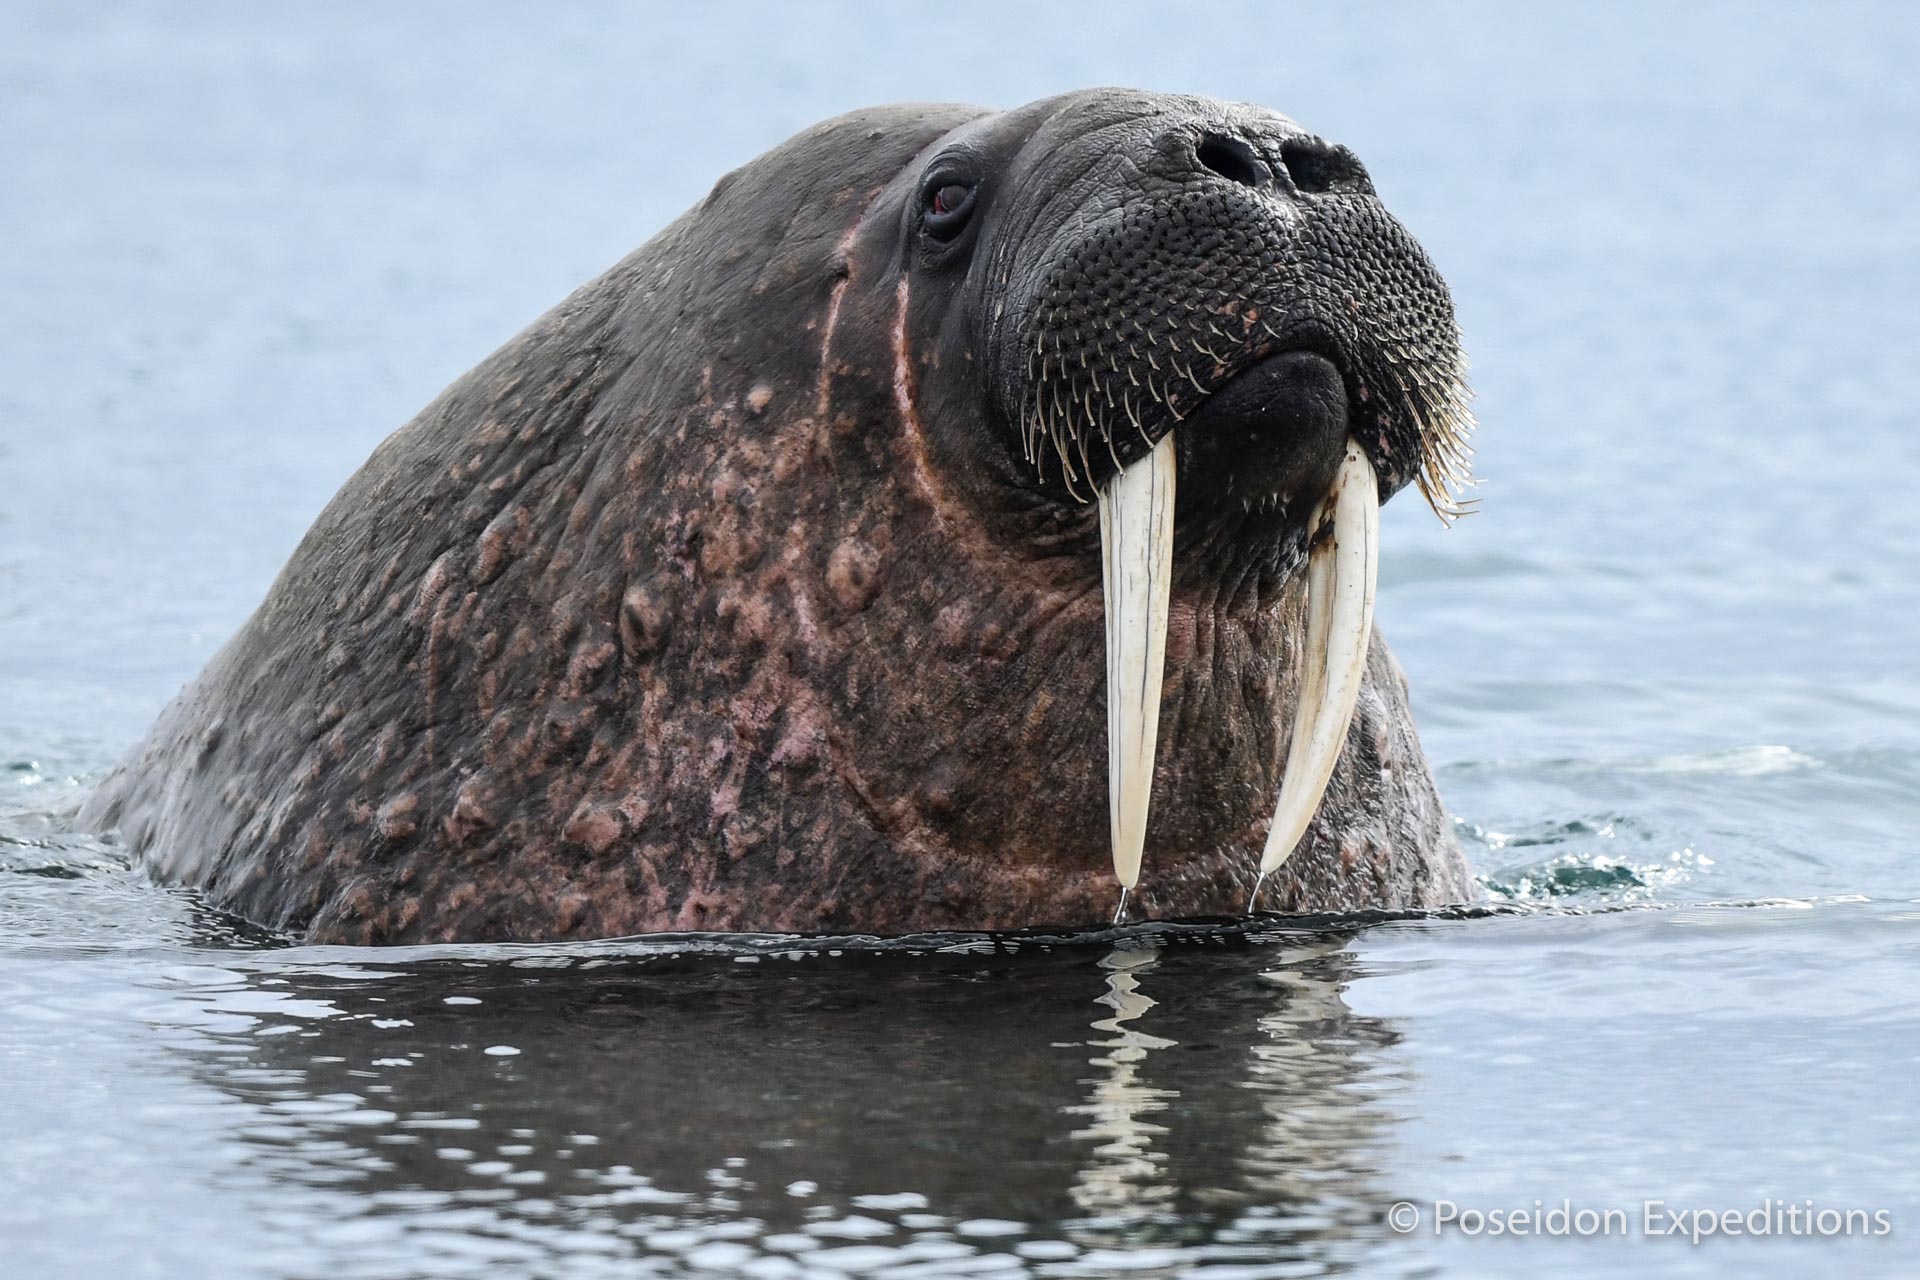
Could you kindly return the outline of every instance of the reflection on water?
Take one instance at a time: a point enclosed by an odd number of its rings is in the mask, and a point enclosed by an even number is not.
[[[1912,1062],[1920,1006],[1906,982],[1920,911],[1858,900],[1577,913],[1533,910],[1383,923],[1148,926],[1073,939],[956,937],[830,942],[689,936],[561,947],[285,948],[75,851],[71,878],[6,871],[52,865],[40,849],[0,859],[0,1228],[17,1275],[448,1277],[489,1275],[1045,1276],[1557,1274],[1561,1243],[1394,1237],[1381,1217],[1399,1199],[1496,1206],[1546,1195],[1616,1206],[1650,1195],[1709,1206],[1801,1195],[1916,1214],[1912,1117],[1888,1099],[1875,1063]],[[1729,1260],[1795,1275],[1809,1253],[1729,1243],[1677,1259],[1703,1275]],[[1899,1261],[1899,1240],[1822,1254],[1865,1276]],[[1643,1252],[1582,1252],[1583,1269],[1646,1275]]]
[[[1177,1090],[1153,1088],[1143,1080],[1142,1066],[1151,1051],[1176,1048],[1179,1042],[1149,1034],[1133,1024],[1157,1004],[1140,987],[1140,974],[1151,970],[1160,957],[1156,949],[1121,948],[1099,962],[1106,972],[1107,992],[1097,1000],[1113,1012],[1091,1023],[1093,1031],[1109,1033],[1109,1038],[1088,1040],[1090,1046],[1106,1052],[1089,1060],[1103,1072],[1094,1079],[1090,1100],[1066,1110],[1090,1117],[1091,1124],[1071,1134],[1075,1140],[1096,1142],[1089,1161],[1078,1171],[1072,1195],[1076,1205],[1099,1220],[1123,1223],[1146,1221],[1171,1209],[1176,1189],[1158,1177],[1166,1158],[1154,1148],[1155,1137],[1167,1134],[1167,1128],[1146,1118],[1166,1111],[1179,1096]]]
[[[1264,937],[1199,929],[1136,931],[1107,944],[936,939],[916,952],[760,947],[733,953],[447,950],[426,958],[307,949],[226,953],[219,962],[163,965],[140,976],[150,1003],[139,1011],[189,1077],[213,1087],[245,1154],[223,1178],[275,1231],[285,1265],[325,1258],[329,1274],[453,1276],[554,1259],[665,1260],[675,1268],[754,1274],[970,1275],[1044,1268],[1046,1275],[1171,1274],[1199,1265],[1329,1267],[1364,1256],[1378,1236],[1387,1111],[1404,1072],[1385,1021],[1354,1017],[1340,997],[1353,963],[1339,934]]]

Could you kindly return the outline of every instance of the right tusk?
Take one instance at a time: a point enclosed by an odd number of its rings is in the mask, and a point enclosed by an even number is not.
[[[1099,493],[1106,631],[1110,819],[1114,869],[1122,889],[1116,924],[1124,913],[1127,897],[1139,877],[1151,794],[1169,612],[1175,496],[1175,445],[1169,433],[1144,457],[1114,475]]]

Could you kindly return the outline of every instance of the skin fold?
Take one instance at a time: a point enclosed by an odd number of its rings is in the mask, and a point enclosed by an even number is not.
[[[1385,495],[1453,467],[1459,349],[1444,285],[1347,154],[1259,107],[1098,89],[1007,111],[913,104],[859,112],[819,125],[722,179],[703,202],[464,376],[381,446],[324,510],[258,610],[82,809],[83,828],[116,830],[152,870],[257,923],[336,943],[592,938],[664,930],[871,931],[1100,924],[1112,913],[1100,552],[1091,488],[1170,430],[1181,448],[1174,587],[1150,823],[1134,918],[1237,914],[1245,908],[1285,757],[1302,620],[1306,514],[1349,432],[1368,449]],[[1437,906],[1476,894],[1415,736],[1403,675],[1376,633],[1352,729],[1317,818],[1261,899],[1278,911]],[[967,185],[974,206],[957,235],[929,234],[935,194]],[[1107,394],[1131,369],[1157,382],[1163,401]],[[1187,374],[1149,369],[1127,340]]]

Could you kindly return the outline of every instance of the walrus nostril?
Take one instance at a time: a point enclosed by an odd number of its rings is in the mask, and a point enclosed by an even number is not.
[[[1303,137],[1289,140],[1281,145],[1280,159],[1295,187],[1303,193],[1316,194],[1335,190],[1364,189],[1367,181],[1364,168],[1350,150],[1317,138]]]
[[[1268,180],[1267,171],[1248,144],[1238,139],[1216,134],[1209,134],[1202,137],[1196,150],[1196,157],[1202,166],[1231,181],[1253,187],[1265,185]]]

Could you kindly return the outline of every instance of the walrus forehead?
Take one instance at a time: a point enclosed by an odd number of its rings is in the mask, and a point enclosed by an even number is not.
[[[1115,87],[1101,87],[1041,99],[1011,115],[1029,116],[1034,121],[1028,145],[1043,157],[1074,148],[1078,143],[1092,141],[1111,130],[1133,130],[1143,134],[1170,129],[1226,128],[1279,137],[1307,132],[1297,121],[1260,104],[1233,102],[1197,95],[1170,94]]]
[[[1108,205],[1141,175],[1141,159],[1159,146],[1191,145],[1192,140],[1214,132],[1266,140],[1277,146],[1287,138],[1309,136],[1296,121],[1264,107],[1191,95],[1177,95],[1118,88],[1096,88],[1053,96],[1010,110],[979,114],[933,140],[919,158],[924,163],[944,154],[966,151],[987,163],[1000,245],[1028,245],[1056,234],[1086,210]]]
[[[1134,90],[1098,89],[1044,99],[1003,117],[1006,128],[1021,135],[1020,151],[1010,158],[1003,180],[1008,195],[1033,219],[1042,222],[1049,211],[1068,222],[1076,209],[1100,207],[1102,193],[1116,194],[1136,185],[1157,154],[1215,133],[1279,145],[1290,138],[1309,136],[1309,131],[1293,119],[1264,107],[1197,96],[1158,94]],[[1032,223],[1020,229],[1031,233]]]

